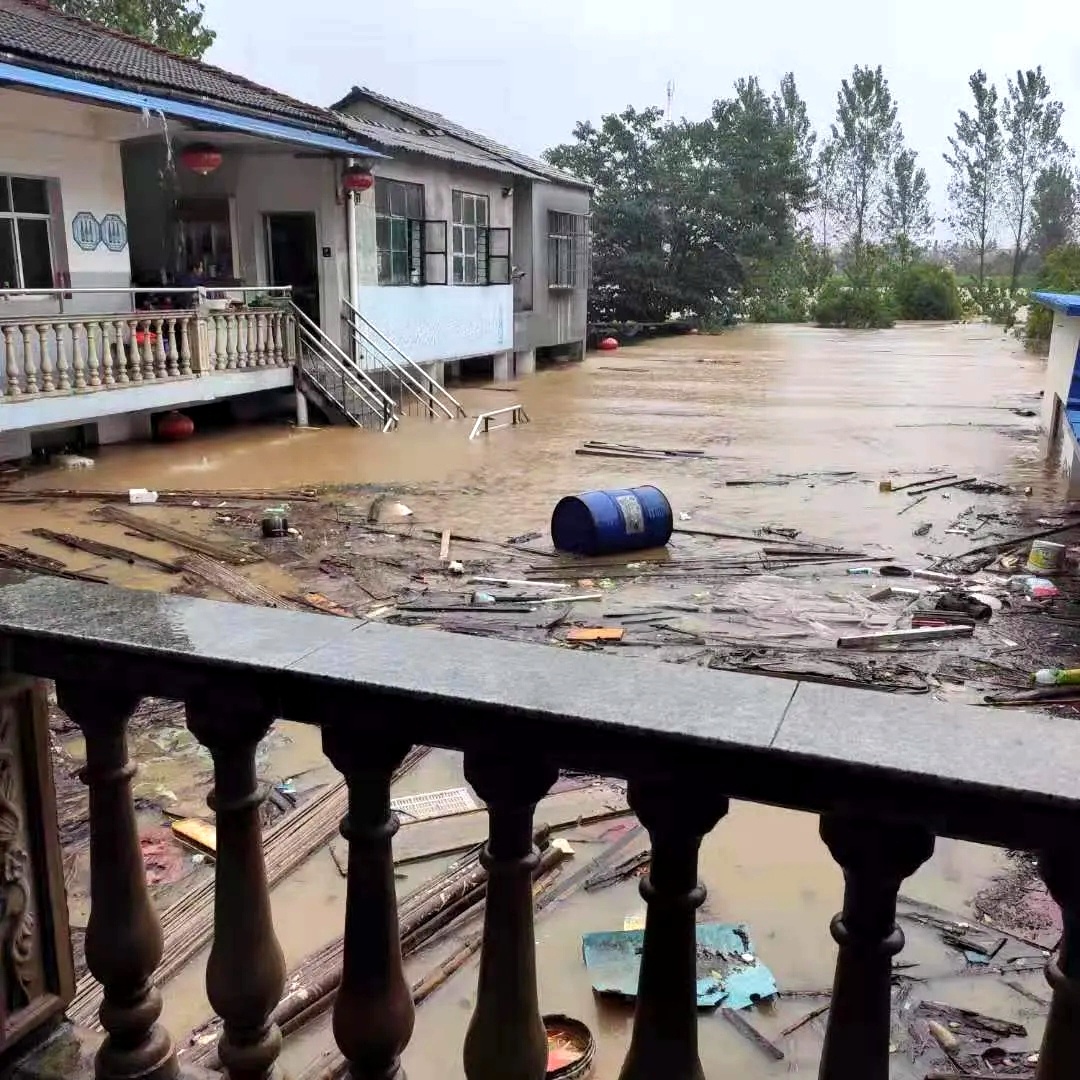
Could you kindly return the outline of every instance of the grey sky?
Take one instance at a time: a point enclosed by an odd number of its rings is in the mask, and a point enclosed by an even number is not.
[[[1080,150],[1080,38],[1042,5],[994,0],[887,0],[879,5],[865,0],[779,0],[741,5],[704,0],[503,0],[499,3],[464,0],[449,4],[434,0],[206,0],[207,18],[220,37],[206,59],[310,101],[327,105],[358,83],[436,110],[531,154],[569,138],[573,124],[626,106],[664,105],[667,80],[676,82],[674,114],[700,118],[740,75],[755,73],[770,90],[786,70],[793,70],[819,132],[832,120],[838,83],[855,63],[882,64],[897,101],[907,141],[917,150],[931,180],[935,206],[944,209],[946,170],[941,158],[959,106],[968,104],[967,75],[982,66],[1002,91],[1008,74],[1041,63],[1055,93],[1066,105],[1065,138]]]

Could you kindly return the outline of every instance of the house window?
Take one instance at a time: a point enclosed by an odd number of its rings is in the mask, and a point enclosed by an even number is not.
[[[571,289],[584,284],[582,270],[585,248],[585,220],[583,216],[557,211],[549,211],[548,260],[548,286],[553,289]]]
[[[48,186],[46,180],[0,175],[0,288],[21,289],[51,289],[54,283],[50,223],[50,206]]]
[[[424,217],[424,186],[381,178],[376,178],[375,187],[376,215],[376,243],[378,263],[378,281],[380,285],[420,285],[424,283],[423,262],[420,246],[421,227]]]
[[[453,284],[475,285],[488,283],[487,236],[489,197],[455,190],[452,194],[453,232]]]

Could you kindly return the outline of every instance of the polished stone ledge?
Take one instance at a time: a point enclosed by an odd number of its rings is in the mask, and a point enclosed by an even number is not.
[[[508,754],[544,754],[560,765],[625,774],[687,772],[688,782],[713,784],[732,796],[817,811],[848,808],[928,822],[938,833],[1027,848],[1048,842],[1048,832],[1069,832],[1080,808],[1080,723],[1036,713],[943,704],[930,699],[731,673],[341,619],[0,572],[0,659],[14,670],[45,677],[121,678],[140,693],[183,698],[211,691],[222,698],[222,723],[227,725],[232,696],[259,699],[271,713],[304,722],[347,721],[362,739],[392,731],[418,742],[455,748],[502,745]]]

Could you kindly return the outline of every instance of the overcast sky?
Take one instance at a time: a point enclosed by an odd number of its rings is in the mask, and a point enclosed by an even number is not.
[[[312,102],[330,105],[356,83],[425,106],[531,154],[569,138],[575,122],[633,106],[664,105],[668,80],[675,81],[674,115],[698,118],[743,75],[755,73],[770,91],[785,71],[793,70],[819,132],[833,119],[838,82],[856,64],[882,64],[897,102],[905,136],[929,174],[936,208],[944,209],[947,168],[941,159],[959,107],[969,105],[968,75],[982,66],[1003,92],[1006,77],[1017,69],[1042,64],[1055,95],[1066,104],[1064,137],[1080,150],[1080,38],[1059,14],[1025,0],[883,0],[776,0],[738,5],[707,0],[456,0],[287,0],[206,0],[207,21],[219,34],[207,60]]]

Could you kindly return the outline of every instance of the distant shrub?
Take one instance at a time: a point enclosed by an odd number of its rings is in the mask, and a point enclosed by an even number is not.
[[[961,299],[954,275],[948,268],[923,263],[909,266],[898,272],[893,288],[895,303],[899,318],[907,320],[955,320],[960,318],[962,311]]]
[[[823,285],[813,306],[813,317],[818,326],[845,328],[888,328],[894,324],[895,316],[891,295],[888,289],[874,281],[859,280],[846,276],[834,276]]]

